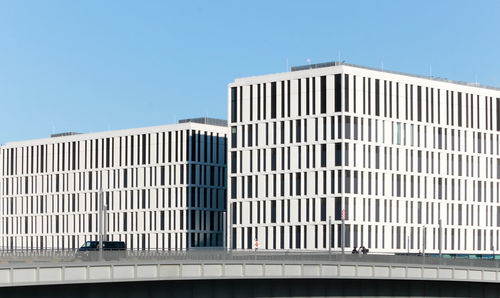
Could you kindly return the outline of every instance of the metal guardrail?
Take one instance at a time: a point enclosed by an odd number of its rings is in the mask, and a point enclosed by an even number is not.
[[[0,251],[0,267],[10,266],[16,264],[96,262],[126,262],[157,261],[162,263],[169,262],[213,262],[220,261],[224,262],[239,261],[267,261],[271,263],[277,262],[324,263],[332,262],[385,264],[396,265],[416,264],[421,265],[441,265],[463,267],[500,268],[500,260],[462,259],[452,259],[429,256],[374,254],[347,254],[310,251],[244,251],[204,250],[174,251],[104,251],[101,259],[98,252],[81,252],[69,250],[11,251]]]

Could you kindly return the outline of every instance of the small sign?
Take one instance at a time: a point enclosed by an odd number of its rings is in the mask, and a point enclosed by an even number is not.
[[[345,209],[342,209],[341,217],[343,221],[344,219],[345,221]]]

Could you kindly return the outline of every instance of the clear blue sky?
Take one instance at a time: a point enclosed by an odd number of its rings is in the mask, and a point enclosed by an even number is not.
[[[285,71],[287,58],[290,65],[304,65],[308,58],[314,63],[336,60],[340,51],[342,61],[379,68],[382,61],[385,69],[427,75],[431,64],[433,75],[457,80],[472,81],[495,86],[500,85],[500,4],[499,0],[485,1],[230,1],[225,3],[210,1],[0,1],[0,143],[28,139],[48,137],[50,133],[68,131],[89,132],[173,123],[180,118],[203,116],[227,118],[227,86],[234,78]]]

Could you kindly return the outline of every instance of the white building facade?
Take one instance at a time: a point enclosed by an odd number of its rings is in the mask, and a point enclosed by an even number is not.
[[[223,241],[222,234],[222,215],[226,208],[226,157],[227,127],[220,121],[215,125],[196,123],[197,119],[183,123],[163,126],[53,137],[46,139],[9,143],[1,147],[0,210],[0,248],[5,249],[75,249],[88,240],[98,240],[99,196],[101,190],[106,206],[107,240],[125,241],[129,249],[181,250],[202,246],[221,246]]]
[[[290,72],[237,79],[228,86],[228,118],[230,130],[228,141],[228,191],[229,245],[235,249],[262,249],[296,249],[319,250],[340,250],[342,245],[341,218],[345,217],[344,242],[347,251],[362,246],[377,252],[394,252],[457,253],[490,253],[500,247],[500,205],[499,198],[500,158],[499,151],[500,111],[500,89],[384,71],[340,63],[327,63],[294,68]]]

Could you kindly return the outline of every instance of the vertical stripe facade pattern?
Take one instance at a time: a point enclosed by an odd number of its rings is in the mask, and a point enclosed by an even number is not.
[[[341,250],[342,242],[341,216],[345,213],[345,246],[348,251],[361,246],[377,252],[424,252],[473,253],[488,253],[499,249],[500,214],[499,191],[500,166],[499,143],[500,119],[500,90],[495,88],[373,69],[340,63],[298,67],[289,72],[237,79],[228,86],[228,117],[230,133],[228,137],[228,191],[229,245],[236,249],[274,249]]]
[[[98,198],[101,189],[107,208],[106,220],[108,240],[125,241],[129,249],[139,249],[182,250],[194,247],[222,246],[222,214],[226,209],[226,157],[227,127],[195,123],[182,123],[173,125],[55,137],[46,139],[9,143],[1,147],[0,210],[0,248],[5,249],[75,249],[88,240],[98,240]]]

